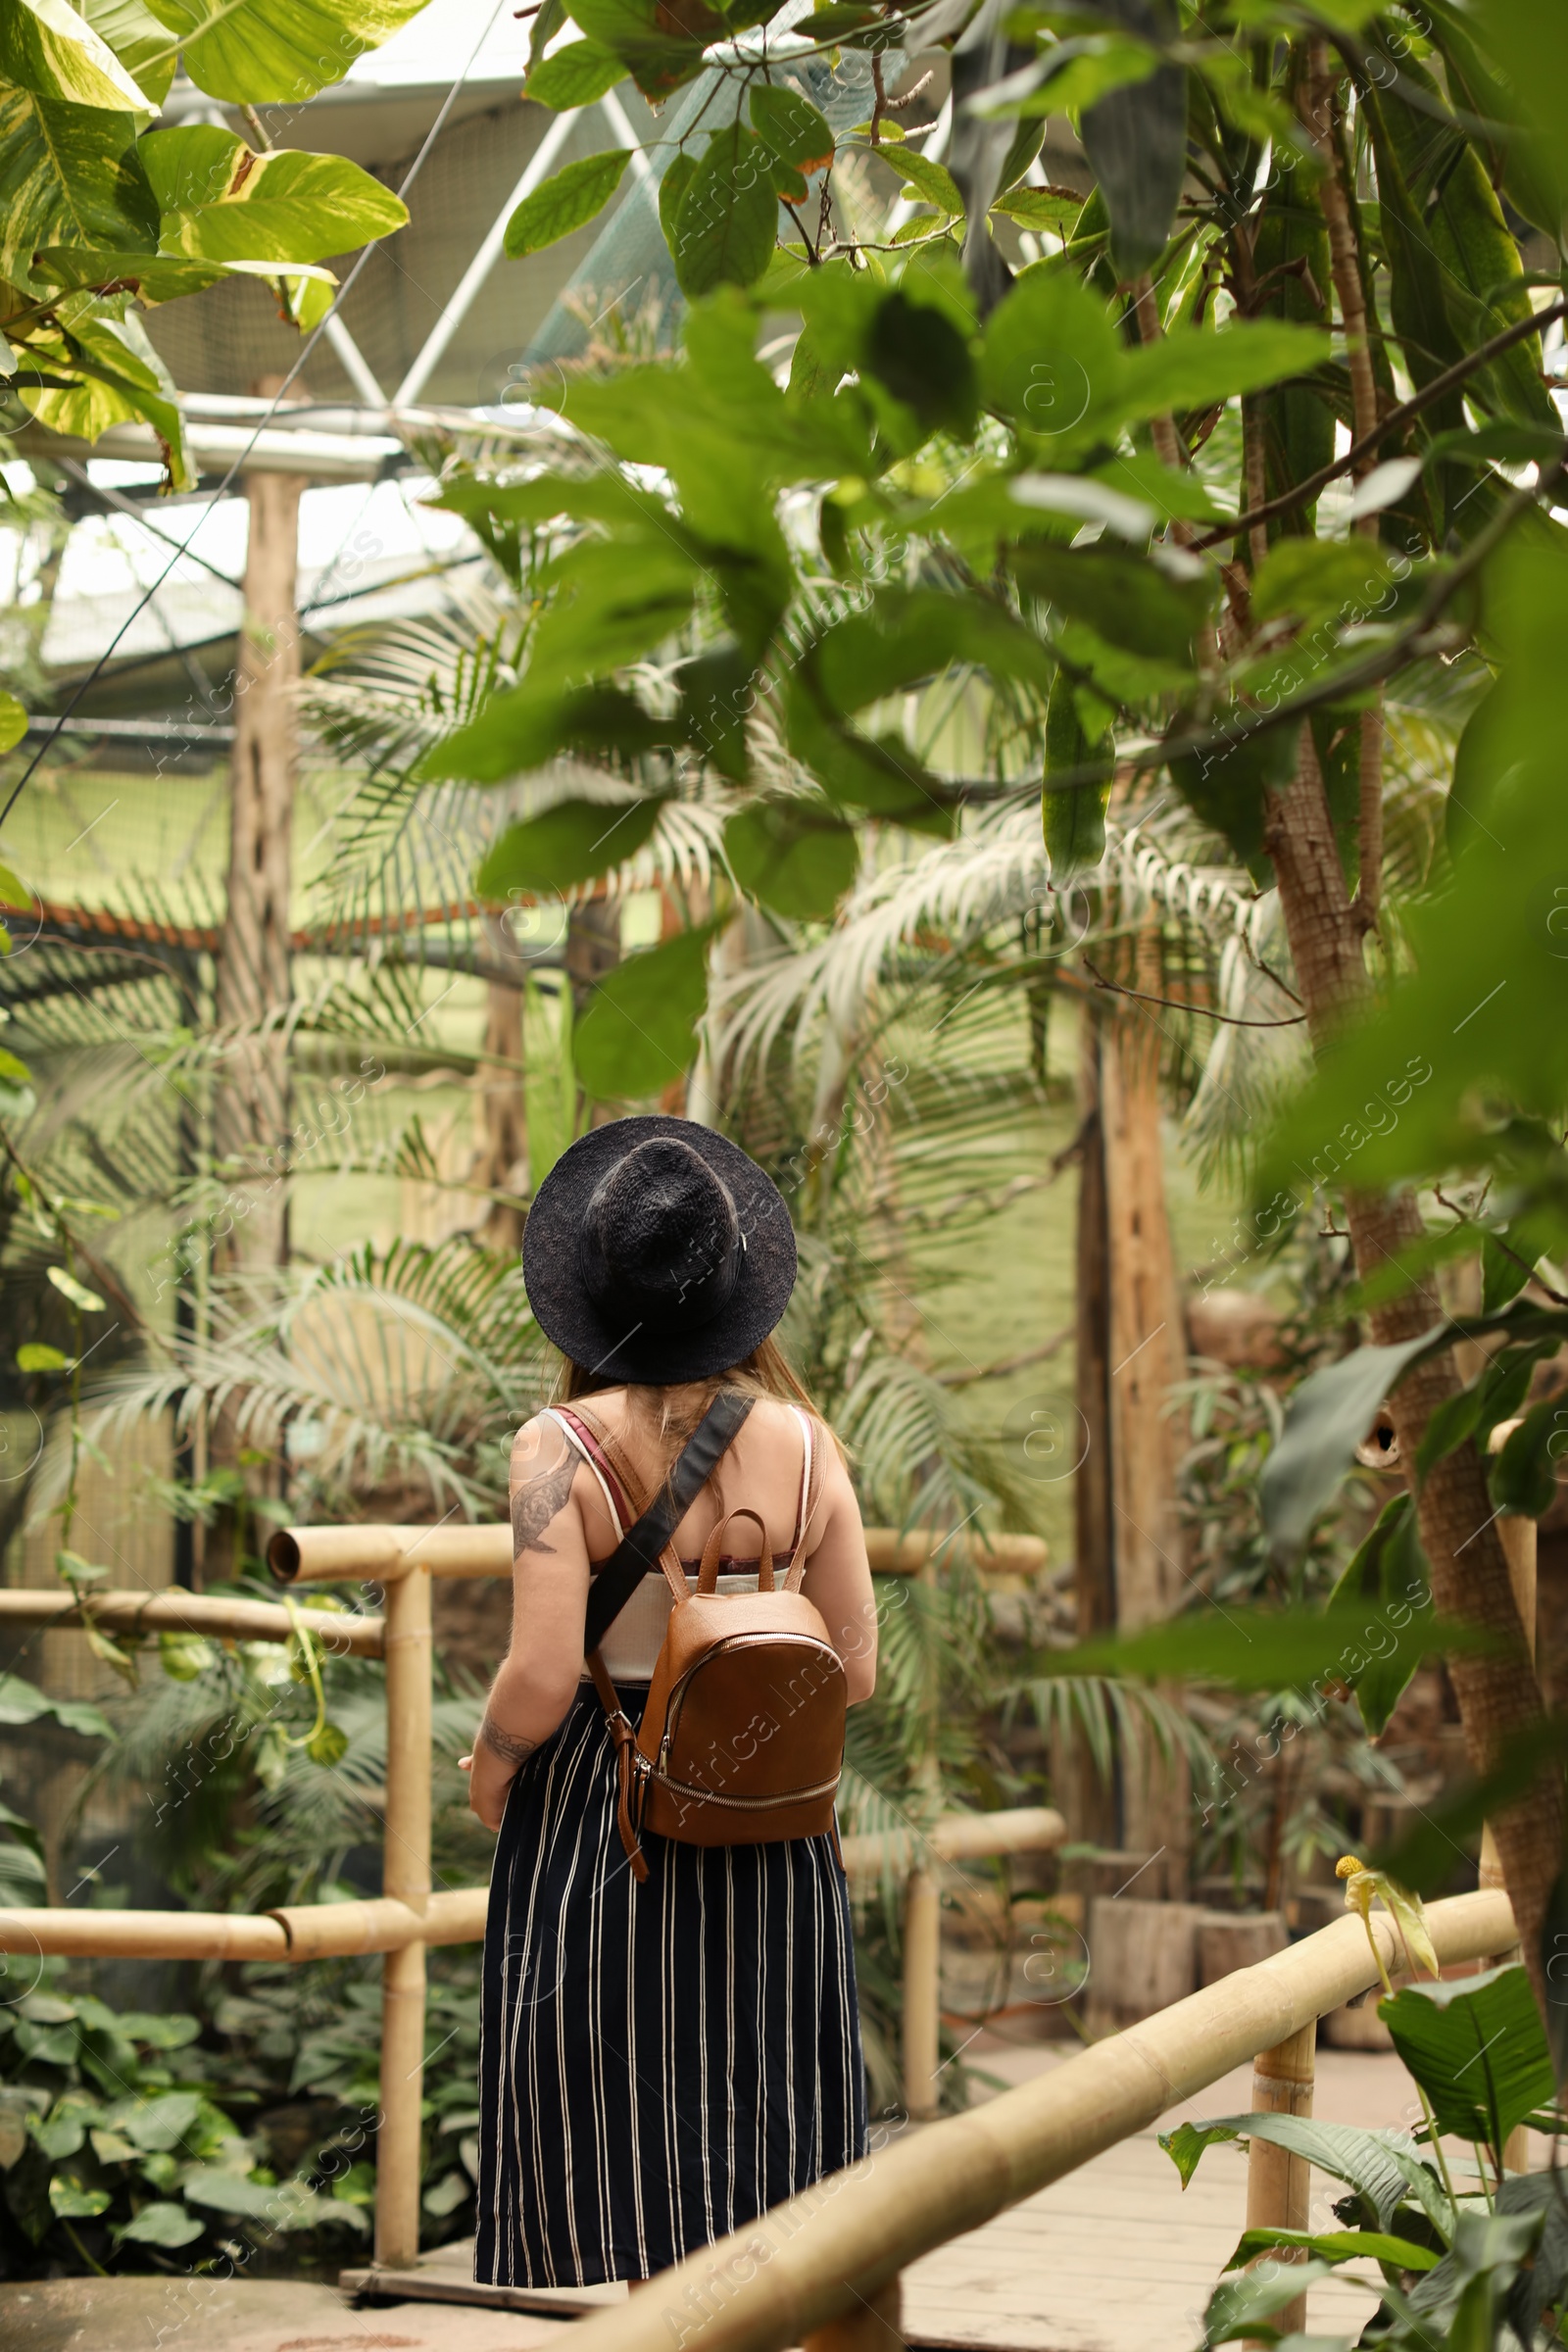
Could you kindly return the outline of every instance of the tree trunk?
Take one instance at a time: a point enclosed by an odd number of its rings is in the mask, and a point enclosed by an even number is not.
[[[296,606],[298,522],[303,477],[255,472],[244,477],[249,513],[243,613],[235,680],[235,735],[231,768],[226,917],[216,981],[215,1019],[225,1046],[214,1096],[213,1144],[219,1176],[227,1188],[214,1228],[214,1270],[262,1287],[287,1261],[290,1086],[284,1022],[291,996],[290,956],[291,831],[298,758],[297,704],[299,638]],[[243,1574],[248,1507],[207,1531],[199,1559],[193,1546],[191,1577],[197,1584]],[[236,1399],[211,1417],[209,1466],[239,1468],[245,1447],[237,1426]],[[244,1463],[249,1493],[281,1493],[282,1464]],[[272,378],[257,387],[266,396],[277,387]]]
[[[481,1242],[502,1254],[520,1250],[529,1178],[524,1072],[523,993],[520,973],[516,984],[493,980],[487,983],[486,1022],[479,1078],[484,1136],[473,1180],[483,1191],[514,1196],[506,1200],[490,1200],[478,1231]],[[487,958],[493,963],[507,962],[508,935],[498,919],[486,915],[483,928]]]
[[[1185,1593],[1175,1490],[1180,1436],[1168,1406],[1170,1389],[1185,1373],[1185,1344],[1164,1189],[1157,1028],[1143,1007],[1124,998],[1104,1028],[1102,1068],[1110,1292],[1108,1386],[1117,1622],[1128,1633],[1173,1616]],[[1190,1786],[1185,1764],[1160,1757],[1146,1739],[1143,1756],[1124,1760],[1123,1841],[1130,1851],[1162,1851],[1158,1874],[1171,1896],[1185,1892],[1190,1838]],[[1161,993],[1157,934],[1149,926],[1139,939],[1137,986],[1151,994]]]
[[[287,1255],[285,1154],[290,1123],[286,1048],[280,1024],[290,999],[291,821],[298,754],[296,697],[299,663],[296,595],[298,517],[303,478],[259,472],[244,477],[250,513],[243,616],[236,680],[226,919],[217,983],[216,1021],[229,1042],[215,1100],[214,1142],[220,1168],[235,1186],[214,1256],[225,1270],[249,1271],[280,1266]]]
[[[1079,1419],[1075,1445],[1083,1451],[1074,1476],[1075,1580],[1078,1640],[1112,1632],[1116,1622],[1115,1548],[1112,1497],[1109,1378],[1109,1277],[1104,1141],[1101,1095],[1101,1021],[1093,1003],[1084,1005],[1081,1022],[1079,1176],[1076,1220],[1076,1396]],[[1117,1789],[1097,1771],[1086,1741],[1080,1736],[1055,1761],[1075,1837],[1110,1849],[1119,1843]]]
[[[1506,1646],[1496,1657],[1453,1657],[1448,1663],[1471,1763],[1479,1777],[1495,1770],[1508,1743],[1540,1723],[1543,1710],[1489,1494],[1485,1464],[1468,1442],[1432,1468],[1416,1495],[1419,1532],[1430,1565],[1436,1613],[1498,1635]],[[1340,1030],[1371,1006],[1372,994],[1309,728],[1302,728],[1298,778],[1272,798],[1267,836],[1313,1049],[1320,1055]],[[1548,1894],[1561,1865],[1562,1804],[1556,1774],[1544,1771],[1528,1794],[1494,1820],[1497,1851],[1538,2000],[1545,1999],[1539,1936]],[[1425,1230],[1413,1196],[1347,1192],[1346,1210],[1358,1273],[1366,1280],[1419,1243]],[[1426,1360],[1400,1383],[1392,1399],[1392,1415],[1403,1460],[1412,1464],[1430,1415],[1460,1387],[1450,1351]],[[1382,1345],[1413,1337],[1444,1318],[1436,1281],[1428,1274],[1370,1314],[1373,1337]]]

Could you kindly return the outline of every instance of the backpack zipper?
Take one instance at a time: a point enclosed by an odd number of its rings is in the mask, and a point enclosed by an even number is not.
[[[649,1768],[667,1781],[668,1749],[677,1728],[689,1683],[714,1655],[742,1643],[747,1646],[808,1645],[818,1652],[831,1656],[842,1672],[843,1661],[830,1643],[818,1642],[813,1638],[789,1635],[759,1636],[742,1634],[722,1638],[711,1645],[701,1659],[694,1663],[673,1687],[666,1703],[665,1726],[660,1746],[658,1766]],[[714,1800],[734,1803],[757,1803],[773,1800],[750,1799]],[[670,1781],[670,1787],[685,1786]]]

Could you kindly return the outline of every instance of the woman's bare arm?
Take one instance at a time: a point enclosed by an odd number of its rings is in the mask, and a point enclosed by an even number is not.
[[[525,1425],[513,1446],[510,1487],[514,1551],[513,1632],[508,1654],[497,1673],[470,1757],[461,1761],[470,1771],[469,1805],[488,1828],[499,1829],[510,1784],[524,1761],[559,1728],[573,1700],[581,1672],[583,1632],[590,1572],[587,1543],[573,1489],[582,1464],[557,1424],[541,1416]]]
[[[870,1698],[875,1687],[877,1655],[877,1607],[859,1510],[848,1472],[832,1441],[824,1436],[825,1465],[812,1529],[808,1534],[808,1561],[802,1589],[819,1609],[845,1667],[850,1705]]]

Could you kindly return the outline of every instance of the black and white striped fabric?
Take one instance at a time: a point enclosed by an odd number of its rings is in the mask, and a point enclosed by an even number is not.
[[[561,1730],[523,1766],[512,1788],[494,1864],[483,1964],[476,2280],[495,2284],[566,2285],[653,2276],[865,2152],[865,2100],[847,1886],[828,1838],[707,1849],[648,1837],[649,1881],[634,1881],[616,1829],[613,1754],[598,1696],[585,1685]],[[647,1690],[626,1685],[619,1696],[636,1723]]]

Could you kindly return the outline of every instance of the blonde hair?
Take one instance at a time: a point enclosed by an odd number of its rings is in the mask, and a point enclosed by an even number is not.
[[[822,1427],[827,1427],[816,1403],[771,1334],[738,1364],[701,1381],[665,1385],[629,1383],[613,1375],[591,1372],[564,1356],[551,1401],[564,1404],[613,1389],[624,1389],[633,1405],[650,1419],[662,1439],[684,1445],[720,1390],[735,1392],[760,1399],[774,1399],[800,1405]],[[672,1400],[678,1390],[682,1400],[678,1409]]]

